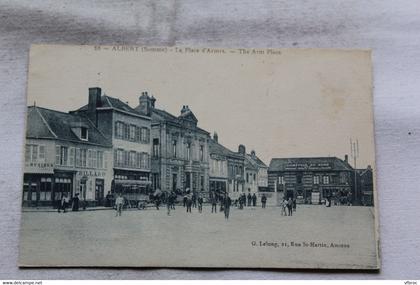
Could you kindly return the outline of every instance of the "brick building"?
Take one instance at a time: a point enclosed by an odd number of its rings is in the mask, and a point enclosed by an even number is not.
[[[150,181],[151,163],[151,141],[150,137],[151,127],[151,119],[150,114],[141,114],[119,99],[102,94],[101,88],[96,87],[94,88],[89,88],[88,104],[71,113],[86,117],[91,121],[112,144],[113,157],[111,166],[113,173],[112,187],[107,189],[113,192],[124,192],[127,199],[136,199],[139,194],[146,194],[150,191],[151,179]]]
[[[336,157],[319,157],[297,158],[273,158],[270,163],[268,171],[268,186],[270,191],[280,193],[280,196],[296,198],[299,203],[317,203],[330,197],[337,203],[344,200],[352,202],[353,196],[352,176],[355,172],[348,162],[347,157],[343,160]]]
[[[88,206],[102,205],[105,189],[111,188],[112,174],[109,167],[112,163],[111,148],[111,141],[104,136],[92,122],[85,117],[34,106],[29,106],[27,114],[27,120],[23,193],[23,206],[56,206],[65,193],[70,199],[78,192],[80,199],[85,201]]]

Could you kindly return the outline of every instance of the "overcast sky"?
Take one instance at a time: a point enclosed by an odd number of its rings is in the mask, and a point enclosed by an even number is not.
[[[262,49],[265,54],[241,54],[237,51],[225,50],[225,54],[199,53],[177,53],[174,48],[165,52],[150,52],[114,50],[110,47],[96,52],[92,46],[34,46],[31,51],[28,91],[28,105],[32,105],[35,100],[38,106],[64,111],[73,110],[87,103],[89,87],[100,86],[105,94],[129,103],[134,108],[142,91],[147,91],[157,99],[156,106],[178,116],[183,105],[188,105],[198,119],[199,126],[209,131],[218,133],[220,143],[235,151],[239,144],[245,144],[248,153],[253,149],[267,165],[273,157],[293,157],[336,156],[341,158],[350,153],[350,138],[358,139],[360,152],[357,167],[374,166],[374,152],[370,53],[365,51],[305,50],[281,50],[281,54],[267,54],[267,50]]]

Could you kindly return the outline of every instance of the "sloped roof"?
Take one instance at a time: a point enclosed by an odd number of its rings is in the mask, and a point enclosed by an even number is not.
[[[254,156],[251,154],[246,154],[247,159],[248,159],[253,166],[257,168],[268,168],[266,164],[257,157],[256,155]]]
[[[120,99],[108,96],[109,95],[102,95],[101,98],[101,102],[99,107],[106,108],[110,108],[130,113],[137,116],[142,115],[144,116],[144,114],[140,114],[139,112],[132,108],[126,103],[122,102]],[[81,111],[87,111],[88,109],[88,104],[85,105],[76,110],[76,112]]]
[[[28,106],[26,138],[47,138],[63,140],[82,143],[87,143],[94,144],[106,147],[111,147],[112,143],[98,130],[90,120],[83,116],[74,114],[61,112],[36,106]],[[88,141],[82,140],[71,130],[76,126],[86,126],[88,129]]]
[[[213,139],[210,139],[209,142],[209,150],[210,154],[214,154],[224,156],[238,157],[241,155],[237,153],[230,150],[224,146],[217,142]]]
[[[298,171],[306,171],[308,170],[301,167],[298,165],[313,165],[313,170],[317,170],[322,169],[322,167],[331,169],[336,170],[349,171],[353,169],[349,164],[342,160],[336,157],[301,157],[297,158],[273,158],[270,163],[269,167],[269,171],[291,171],[289,170]],[[291,169],[294,164],[297,165],[296,169]]]
[[[248,169],[258,170],[258,165],[255,160],[252,159],[251,155],[247,154],[245,156],[245,167]]]

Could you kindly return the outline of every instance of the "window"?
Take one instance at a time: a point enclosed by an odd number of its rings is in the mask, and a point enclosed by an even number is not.
[[[246,173],[246,181],[248,184],[249,180],[249,175],[250,174]]]
[[[190,159],[191,161],[191,143],[187,143],[186,146],[186,154],[188,162]]]
[[[199,154],[200,158],[200,161],[204,161],[204,146],[202,145],[200,145],[200,150]]]
[[[45,160],[45,146],[41,145],[35,145],[27,144],[25,150],[25,161],[30,162],[44,162]]]
[[[278,183],[281,185],[284,185],[285,183],[285,181],[284,176],[280,176],[278,177],[279,181]]]
[[[70,147],[69,150],[69,166],[74,166],[75,160],[75,149],[74,147]]]
[[[92,155],[93,157],[92,152],[93,151],[89,149],[88,152],[88,157],[87,166],[90,168],[94,167],[92,165]]]
[[[329,184],[329,176],[323,176],[323,184]]]
[[[60,157],[60,165],[66,166],[68,161],[68,148],[64,146],[61,146],[60,151],[61,156]]]
[[[159,157],[159,139],[153,139],[153,157]]]
[[[253,177],[254,182],[256,179],[256,174],[254,172]]]
[[[80,166],[82,167],[86,167],[87,154],[87,150],[85,149],[81,149],[80,152]]]
[[[104,168],[104,152],[102,151],[97,151],[97,168]]]
[[[121,122],[117,121],[116,123],[115,121],[115,137],[121,139],[123,138],[123,128],[124,124]]]
[[[302,182],[302,176],[303,175],[299,174],[296,176],[296,180],[297,184],[301,184]]]
[[[135,166],[136,168],[136,152],[132,151],[131,151],[129,153],[129,166],[134,168]]]
[[[319,175],[318,177],[317,175],[313,177],[313,184],[319,184],[320,182]]]
[[[42,162],[46,161],[45,160],[45,146],[41,145],[39,145],[38,160]]]
[[[241,165],[239,168],[239,173],[237,174],[242,175],[243,171],[243,169]]]
[[[97,168],[98,167],[97,160],[97,152],[96,150],[92,150],[92,166],[93,168]]]
[[[201,176],[200,181],[200,186],[201,186],[200,190],[203,191],[204,189],[204,176]]]
[[[78,168],[79,167],[81,166],[80,153],[80,148],[76,148],[75,153],[75,164]]]
[[[140,142],[140,128],[136,126],[135,129],[135,140],[136,142]]]
[[[88,129],[86,127],[82,127],[81,130],[81,140],[88,140]]]
[[[134,125],[130,125],[129,128],[129,140],[134,141],[135,141],[136,135],[136,126]]]
[[[51,184],[52,180],[53,179],[49,178],[42,177],[40,181],[40,195],[39,200],[46,201],[52,200],[51,199],[51,192],[52,188]]]
[[[123,151],[123,156],[124,160],[123,165],[125,166],[129,166],[130,164],[129,152],[127,151]]]
[[[147,128],[141,128],[141,142],[146,143],[147,143]]]
[[[172,149],[173,157],[176,158],[177,156],[177,142],[178,141],[174,140],[172,142]]]

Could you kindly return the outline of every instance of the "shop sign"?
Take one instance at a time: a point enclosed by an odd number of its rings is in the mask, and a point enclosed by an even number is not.
[[[35,162],[26,162],[25,165],[25,173],[36,173],[49,174],[53,174],[54,172],[54,165],[53,163]]]
[[[77,176],[95,177],[105,177],[106,173],[105,171],[87,170],[79,170],[81,171],[77,171]]]
[[[328,170],[332,169],[331,164],[329,163],[290,163],[285,166],[285,170]]]

